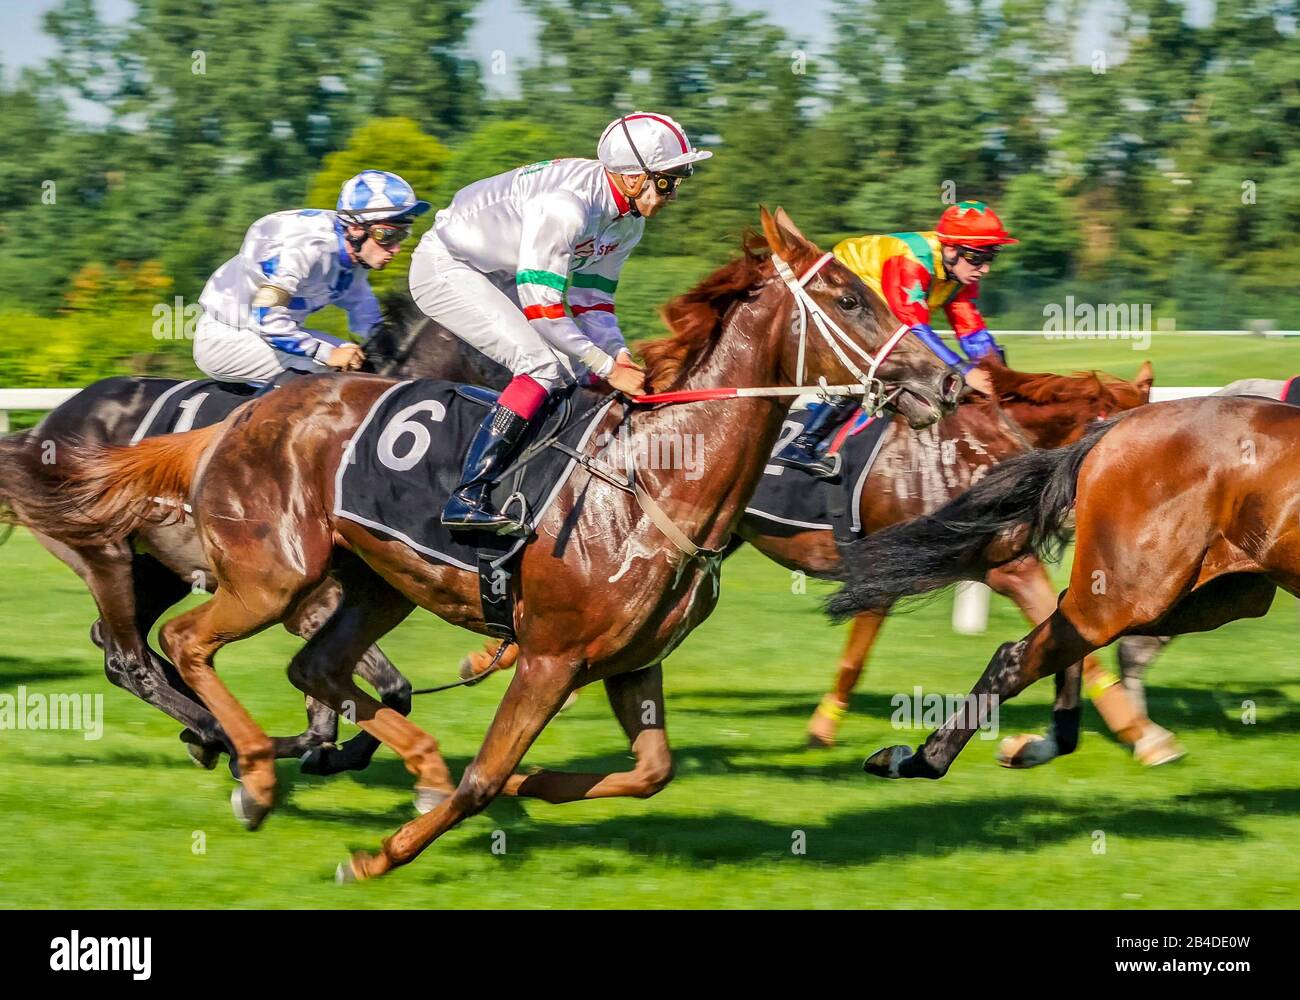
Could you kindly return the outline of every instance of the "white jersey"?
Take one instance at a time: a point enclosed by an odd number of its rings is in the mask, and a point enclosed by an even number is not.
[[[382,312],[362,267],[356,264],[343,236],[343,226],[332,211],[309,209],[274,213],[255,222],[247,232],[239,254],[222,265],[208,281],[198,301],[207,315],[227,326],[256,331],[274,350],[324,361],[338,340],[304,328],[306,317],[330,304],[346,310],[352,332],[366,335],[382,320]],[[251,303],[260,286],[270,285],[288,294],[285,305],[255,306]]]
[[[632,213],[629,202],[614,186],[601,163],[592,159],[566,158],[535,163],[476,182],[458,191],[449,206],[436,213],[435,225],[415,253],[433,251],[425,243],[434,233],[449,254],[483,274],[512,275],[524,314],[548,345],[589,366],[591,359],[615,355],[625,344],[614,310],[614,294],[622,265],[643,235],[644,219]],[[566,283],[568,287],[569,316],[564,309]]]

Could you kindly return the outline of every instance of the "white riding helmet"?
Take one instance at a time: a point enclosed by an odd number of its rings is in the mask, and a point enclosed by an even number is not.
[[[673,119],[665,115],[637,111],[614,120],[604,130],[598,144],[597,153],[600,161],[610,172],[618,174],[638,174],[646,171],[690,175],[692,163],[707,159],[713,155],[711,151],[695,149],[690,143],[682,127]]]

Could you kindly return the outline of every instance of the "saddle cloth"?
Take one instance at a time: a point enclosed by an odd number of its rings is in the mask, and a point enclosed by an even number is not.
[[[266,385],[226,382],[215,380],[190,380],[178,382],[164,391],[154,402],[133,434],[130,443],[135,444],[146,438],[171,433],[178,433],[219,423],[238,407],[266,389]]]
[[[849,541],[861,534],[860,500],[865,481],[893,423],[888,416],[866,419],[860,409],[846,426],[836,433],[835,438],[848,431],[838,449],[841,459],[840,475],[834,480],[820,479],[804,471],[774,463],[768,463],[745,513],[763,519],[774,534],[795,534],[807,530],[834,530],[838,541]],[[814,410],[794,410],[788,417],[772,455],[776,455],[803,430]]]
[[[457,486],[469,443],[498,394],[494,391],[435,379],[422,379],[397,383],[377,399],[350,442],[336,480],[335,514],[402,541],[429,561],[480,571],[484,551],[500,547],[492,565],[503,566],[528,539],[453,533],[440,523],[441,509]],[[536,526],[578,462],[568,454],[545,443],[554,439],[580,452],[614,399],[579,389],[570,394],[555,393],[522,442],[518,457],[493,488],[493,501],[498,509],[520,518],[530,529]]]

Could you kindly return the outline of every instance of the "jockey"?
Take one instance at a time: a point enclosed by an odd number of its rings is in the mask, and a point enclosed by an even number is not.
[[[556,386],[579,377],[601,380],[630,396],[644,392],[644,372],[632,361],[614,311],[614,294],[622,266],[643,234],[645,223],[675,197],[679,182],[692,174],[693,164],[713,155],[692,147],[680,125],[665,115],[637,112],[619,118],[606,127],[597,145],[597,160],[571,158],[542,161],[478,181],[458,191],[413,253],[410,280],[412,295],[422,311],[478,350],[510,369],[513,376],[470,444],[458,487],[442,511],[442,523],[454,530],[521,534],[524,525],[492,508],[490,486],[512,457],[528,425]]]
[[[271,382],[288,370],[303,372],[359,369],[365,357],[360,346],[302,326],[309,315],[331,304],[347,311],[350,331],[367,336],[382,319],[380,307],[364,272],[383,269],[398,253],[414,218],[430,208],[399,175],[385,171],[366,170],[344,183],[334,212],[312,209],[277,212],[258,220],[248,230],[239,254],[222,265],[210,278],[199,299],[203,312],[196,327],[194,350],[195,364],[208,376],[225,381]]]
[[[936,231],[895,233],[846,239],[833,248],[835,256],[888,304],[894,315],[944,361],[961,370],[972,387],[988,395],[994,390],[987,374],[974,366],[981,358],[994,354],[1005,363],[1004,350],[994,341],[978,309],[979,284],[1003,245],[1015,244],[994,211],[979,201],[963,201],[944,210]],[[825,437],[859,407],[857,397],[846,397],[825,405],[810,419],[804,431],[777,456],[778,461],[822,477],[834,476],[838,467],[834,457],[818,453]],[[951,350],[931,325],[931,309],[942,307],[967,361]]]

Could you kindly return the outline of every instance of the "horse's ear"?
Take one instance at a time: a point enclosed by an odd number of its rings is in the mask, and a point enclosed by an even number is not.
[[[1135,381],[1135,385],[1141,393],[1144,399],[1149,399],[1150,392],[1154,382],[1153,367],[1150,361],[1146,359],[1139,369]]]
[[[783,208],[778,208],[774,214],[769,212],[765,207],[760,207],[760,215],[763,232],[768,244],[772,251],[789,261],[795,259],[804,253],[812,252],[817,249],[800,231]]]

